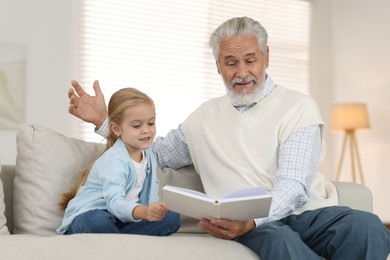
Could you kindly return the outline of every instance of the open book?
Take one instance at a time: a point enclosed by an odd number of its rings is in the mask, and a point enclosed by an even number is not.
[[[267,217],[269,213],[272,197],[272,195],[263,187],[248,188],[228,193],[219,198],[214,199],[201,192],[179,187],[167,185],[162,188],[163,196],[163,201],[165,202],[168,209],[195,218],[200,219],[223,218],[233,220],[247,220],[257,218]]]

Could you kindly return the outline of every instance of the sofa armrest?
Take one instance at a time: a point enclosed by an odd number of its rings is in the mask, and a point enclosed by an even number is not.
[[[4,200],[5,206],[5,210],[4,214],[7,220],[7,227],[12,234],[13,230],[13,183],[15,176],[15,165],[2,165],[0,177],[3,184]]]
[[[371,190],[367,187],[360,184],[349,182],[332,182],[336,187],[339,201],[339,205],[343,206],[347,206],[356,209],[371,212],[373,211],[373,199]]]

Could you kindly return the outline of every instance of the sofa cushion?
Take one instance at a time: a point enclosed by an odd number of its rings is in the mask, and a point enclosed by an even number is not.
[[[199,176],[196,172],[193,165],[191,165],[179,169],[177,171],[169,168],[157,169],[157,173],[160,184],[160,188],[159,194],[161,202],[165,200],[164,199],[161,189],[163,187],[166,185],[172,185],[199,191],[204,192],[204,190]],[[178,233],[205,233],[197,226],[198,220],[181,214],[181,225]]]
[[[230,260],[243,259],[248,260],[255,259],[259,259],[255,253],[248,248],[241,244],[230,240],[219,239],[206,235],[175,234],[167,237],[132,235],[104,234],[75,234],[71,236],[53,236],[15,235],[4,237],[0,236],[1,254],[1,259],[7,259],[11,260],[16,259],[64,260],[72,259],[99,260],[113,259],[118,260],[141,259],[195,260],[204,259],[217,259]]]
[[[24,124],[19,126],[17,134],[17,150],[16,167],[14,185],[14,234],[25,233],[43,235],[53,235],[62,222],[63,214],[58,208],[57,204],[60,199],[61,192],[68,190],[75,174],[98,157],[105,148],[104,144],[89,143],[65,136],[47,128],[41,126]]]
[[[3,189],[3,185],[1,179],[0,180],[0,235],[8,235],[9,233],[8,229],[6,225],[6,218],[4,214],[5,210],[4,197]],[[0,165],[0,175],[1,173],[1,163]]]

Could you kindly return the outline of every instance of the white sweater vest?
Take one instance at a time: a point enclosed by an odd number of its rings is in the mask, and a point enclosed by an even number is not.
[[[217,198],[227,192],[247,187],[260,186],[265,186],[268,190],[272,190],[275,175],[278,168],[278,160],[279,148],[292,133],[306,126],[318,124],[323,128],[323,123],[316,104],[312,98],[278,85],[268,96],[248,111],[241,113],[232,106],[229,97],[225,96],[207,101],[196,110],[183,122],[182,127],[191,155],[192,161],[201,178],[206,193],[212,197]],[[311,186],[310,200],[303,208],[299,209],[294,213],[299,213],[307,209],[311,209],[338,204],[336,189],[330,182],[326,182],[322,174],[317,173]],[[324,144],[321,153],[321,162],[324,154]]]

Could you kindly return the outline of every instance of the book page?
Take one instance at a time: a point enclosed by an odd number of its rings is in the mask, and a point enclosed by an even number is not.
[[[197,219],[206,218],[210,219],[215,216],[216,206],[210,199],[205,197],[198,194],[194,195],[192,194],[189,196],[187,191],[184,191],[177,187],[170,187],[164,186],[163,191],[163,201],[165,202],[168,209]]]
[[[251,197],[255,196],[264,195],[268,193],[266,188],[264,187],[250,187],[252,188],[247,188],[230,192],[223,195],[219,200],[224,200],[234,198]]]
[[[226,202],[222,202],[219,206],[220,206],[219,213],[219,217],[232,220],[247,220],[251,219],[267,217],[268,216],[271,203],[272,199],[272,195],[260,195],[266,197],[262,198],[258,198],[245,200],[241,201],[235,200]]]
[[[165,185],[163,188],[164,190],[173,191],[177,193],[191,197],[192,197],[208,201],[213,201],[207,194],[197,191],[180,187],[168,185]]]

